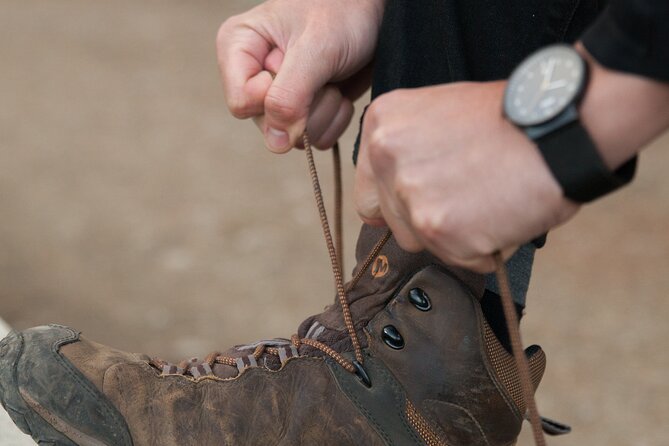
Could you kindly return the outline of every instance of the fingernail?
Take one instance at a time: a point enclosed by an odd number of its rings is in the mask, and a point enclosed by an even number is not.
[[[266,141],[270,149],[275,150],[285,150],[289,143],[289,139],[288,134],[284,131],[278,130],[270,127],[267,131],[266,136]]]

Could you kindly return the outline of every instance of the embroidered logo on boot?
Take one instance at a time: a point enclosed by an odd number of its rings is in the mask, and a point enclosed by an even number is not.
[[[372,265],[371,272],[374,278],[379,278],[384,277],[388,273],[389,269],[389,263],[387,257],[384,255],[379,255],[375,260]]]

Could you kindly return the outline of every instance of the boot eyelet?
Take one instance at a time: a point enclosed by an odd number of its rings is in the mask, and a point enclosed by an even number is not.
[[[371,380],[369,376],[363,366],[357,360],[353,360],[352,363],[356,370],[355,374],[358,378],[367,388],[371,388],[372,385]]]
[[[409,301],[419,310],[425,312],[431,310],[431,303],[429,297],[425,291],[420,288],[412,288],[409,293]]]
[[[403,348],[405,344],[402,336],[397,329],[397,328],[392,325],[388,325],[383,328],[382,333],[382,337],[385,343],[390,347],[396,350],[399,350]]]

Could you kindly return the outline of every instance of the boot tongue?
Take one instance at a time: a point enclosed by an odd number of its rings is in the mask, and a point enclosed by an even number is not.
[[[484,276],[464,270],[446,266],[434,256],[425,251],[418,253],[410,253],[400,248],[393,237],[391,237],[361,277],[358,283],[348,292],[348,300],[356,327],[359,331],[384,307],[395,291],[407,278],[428,265],[440,265],[461,279],[477,297],[483,295]],[[323,313],[310,317],[301,324],[298,330],[299,336],[315,339],[330,344],[337,343],[344,337],[348,337],[344,323],[340,303],[335,295],[335,303],[327,307]],[[357,264],[353,272],[353,278],[357,275],[375,246],[387,232],[387,228],[379,228],[363,225],[358,240],[356,251]]]

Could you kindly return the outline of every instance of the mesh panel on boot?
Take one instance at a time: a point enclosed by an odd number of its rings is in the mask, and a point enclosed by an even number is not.
[[[446,444],[433,429],[429,422],[420,414],[412,403],[407,398],[406,405],[406,412],[407,418],[414,429],[425,443],[428,446],[445,446]]]
[[[484,321],[485,343],[489,359],[499,379],[517,407],[521,414],[525,415],[526,407],[518,373],[513,355],[507,352],[498,340],[487,322]],[[546,364],[546,355],[540,347],[535,345],[527,348],[525,352],[529,363],[531,379],[535,390],[538,386],[543,376]]]

